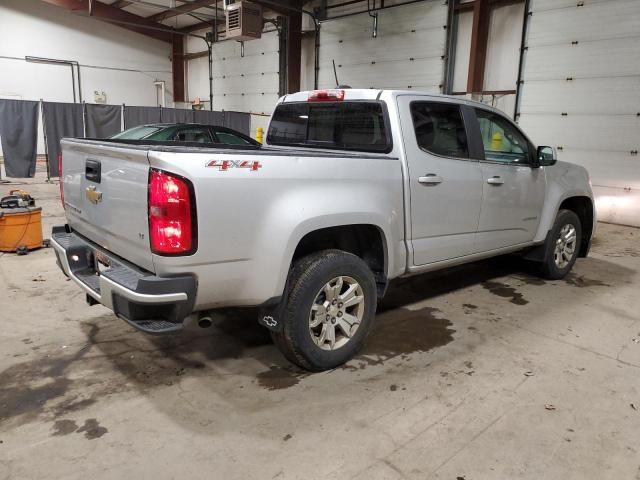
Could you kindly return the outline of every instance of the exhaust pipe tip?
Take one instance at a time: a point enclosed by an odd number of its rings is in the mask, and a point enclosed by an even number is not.
[[[207,315],[202,315],[198,320],[198,325],[199,327],[204,329],[208,328],[212,326],[213,322],[211,317]]]

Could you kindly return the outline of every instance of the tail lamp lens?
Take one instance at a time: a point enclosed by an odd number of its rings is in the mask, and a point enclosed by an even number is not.
[[[151,249],[154,253],[162,255],[184,254],[191,253],[195,248],[195,223],[192,217],[192,209],[196,207],[192,203],[192,188],[190,182],[178,176],[157,170],[151,170],[149,177],[149,225]]]

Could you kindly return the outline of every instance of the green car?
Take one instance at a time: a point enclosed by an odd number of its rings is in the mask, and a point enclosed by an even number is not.
[[[168,142],[189,143],[202,143],[206,144],[210,143],[219,144],[260,146],[260,143],[246,135],[226,127],[200,124],[150,124],[137,126],[126,130],[110,137],[111,139],[132,140],[142,140]]]

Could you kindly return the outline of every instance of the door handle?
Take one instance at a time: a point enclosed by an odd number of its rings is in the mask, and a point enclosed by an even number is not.
[[[494,176],[488,179],[487,178],[487,183],[491,184],[492,185],[499,186],[504,184],[504,180],[499,176]]]
[[[85,165],[85,177],[86,179],[96,183],[101,183],[101,165],[100,161],[95,160],[87,159]]]
[[[425,176],[422,176],[418,178],[418,182],[422,184],[429,185],[436,185],[442,183],[443,179],[439,176],[435,174],[431,173],[430,173]]]

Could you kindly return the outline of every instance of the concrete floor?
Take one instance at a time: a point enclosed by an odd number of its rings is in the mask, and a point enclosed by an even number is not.
[[[251,312],[236,312],[220,317],[216,326],[208,331],[191,330],[178,336],[152,337],[133,330],[101,306],[87,307],[83,294],[58,271],[50,248],[21,257],[5,254],[0,261],[0,479],[73,478],[284,479],[564,479],[640,479],[640,230],[601,224],[591,257],[579,260],[572,275],[564,281],[546,282],[528,275],[518,258],[509,257],[396,283],[380,306],[378,329],[360,356],[342,368],[313,376],[295,369],[284,361]],[[45,230],[63,220],[56,186],[36,180],[25,186],[45,209]],[[0,195],[17,186],[0,184]]]

